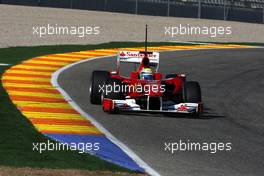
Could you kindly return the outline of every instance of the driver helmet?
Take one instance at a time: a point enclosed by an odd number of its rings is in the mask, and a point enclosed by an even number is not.
[[[149,68],[143,68],[140,73],[140,79],[145,80],[153,80],[153,74],[151,69]]]

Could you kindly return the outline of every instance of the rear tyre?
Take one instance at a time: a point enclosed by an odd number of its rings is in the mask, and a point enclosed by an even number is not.
[[[102,88],[105,84],[106,80],[110,77],[110,73],[106,71],[101,71],[95,70],[97,71],[93,71],[91,79],[90,88],[90,102],[93,104],[101,104],[101,96],[102,90],[99,88]]]
[[[200,103],[202,101],[201,96],[201,91],[199,83],[194,81],[187,81],[186,83],[185,81],[184,88],[184,95],[183,93],[184,102],[193,103]]]

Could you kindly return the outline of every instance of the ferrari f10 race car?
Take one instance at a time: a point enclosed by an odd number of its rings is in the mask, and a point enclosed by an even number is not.
[[[90,102],[93,104],[102,104],[103,110],[110,113],[125,112],[149,112],[166,113],[164,112],[173,113],[180,113],[191,114],[200,117],[203,110],[203,106],[201,96],[201,91],[199,83],[194,81],[186,81],[186,77],[185,74],[167,74],[164,80],[162,74],[158,72],[159,66],[159,52],[147,52],[147,40],[148,28],[146,24],[145,43],[145,51],[142,52],[138,51],[120,51],[117,55],[117,67],[115,71],[105,71],[97,70],[92,72],[90,87]],[[126,63],[134,66],[133,69],[128,76],[121,76],[121,68],[123,68],[127,71],[130,66],[121,66],[122,63]]]
[[[103,71],[99,70],[93,71],[91,78],[90,91],[90,102],[93,104],[102,104],[103,110],[106,112],[114,113],[119,112],[158,112],[162,113],[166,112],[175,113],[186,113],[200,116],[202,112],[201,90],[198,82],[190,81],[186,81],[186,77],[185,74],[172,74],[166,75],[165,79],[162,78],[162,74],[158,72],[159,64],[159,53],[155,52],[123,51],[119,51],[117,58],[117,67],[115,71]],[[129,76],[121,76],[120,69],[122,63],[134,64],[137,69],[131,72]]]

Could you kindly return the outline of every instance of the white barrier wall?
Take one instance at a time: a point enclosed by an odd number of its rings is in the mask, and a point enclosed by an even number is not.
[[[94,44],[115,41],[144,41],[144,32],[145,24],[149,24],[149,41],[179,41],[234,42],[260,42],[264,43],[264,24],[257,24],[211,20],[204,20],[184,18],[168,17],[141,16],[117,13],[101,12],[78,10],[34,7],[7,5],[0,5],[0,47],[19,46],[67,44]],[[180,35],[180,25],[182,28],[182,33],[184,33],[184,27],[194,31],[200,30],[199,34],[192,34],[188,33]],[[56,34],[51,32],[59,29],[59,27],[63,27],[65,31],[71,31],[71,34]],[[220,33],[214,37],[206,32],[215,31],[215,28]],[[82,37],[82,27],[86,27],[87,34]],[[46,34],[40,34],[40,27],[43,33],[45,27]],[[50,27],[50,34],[47,34]],[[78,33],[74,35],[74,31]],[[175,34],[172,36],[172,31]]]

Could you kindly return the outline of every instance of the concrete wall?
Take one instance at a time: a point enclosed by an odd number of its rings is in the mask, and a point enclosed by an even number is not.
[[[185,18],[145,16],[125,14],[105,12],[101,12],[80,10],[49,8],[21,6],[7,5],[0,5],[0,47],[17,46],[68,44],[94,44],[115,41],[143,41],[145,24],[149,24],[149,41],[191,41],[224,42],[260,42],[264,43],[264,24],[257,24],[211,20]],[[47,26],[47,24],[61,26],[100,26],[100,35],[91,35],[81,38],[74,35],[52,35],[41,37],[41,38],[36,35],[33,35],[33,26]],[[214,26],[232,27],[232,35],[224,35],[213,38],[205,35],[180,35],[172,38],[165,34],[164,26],[178,26],[178,24],[204,27],[203,26],[211,27]]]

